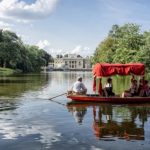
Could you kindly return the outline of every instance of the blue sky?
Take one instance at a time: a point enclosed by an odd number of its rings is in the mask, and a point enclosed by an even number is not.
[[[125,23],[136,23],[142,26],[141,27],[142,31],[150,29],[150,0],[0,0],[0,28],[8,29],[16,32],[20,36],[25,43],[38,45],[39,47],[44,49],[53,55],[60,53],[78,53],[84,56],[93,54],[97,46],[107,35],[113,24],[123,25]]]

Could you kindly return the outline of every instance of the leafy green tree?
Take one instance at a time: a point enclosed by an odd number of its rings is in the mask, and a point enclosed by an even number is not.
[[[140,47],[140,50],[137,56],[136,56],[138,61],[142,62],[146,65],[149,70],[150,68],[150,32],[144,32],[143,36],[143,40],[144,44]]]
[[[0,58],[1,66],[4,67],[16,68],[17,63],[21,60],[20,50],[20,46],[22,46],[22,44],[23,44],[21,40],[15,33],[8,31],[3,31],[2,34],[2,39],[0,43]]]
[[[8,31],[4,31],[0,33],[0,66],[2,67],[6,67],[15,69],[19,69],[23,71],[23,72],[27,72],[40,71],[41,67],[44,66],[48,65],[49,60],[50,61],[52,61],[53,58],[45,51],[41,49],[40,49],[36,46],[25,45],[19,37],[13,32]]]
[[[51,55],[49,54],[45,51],[41,49],[41,54],[42,58],[45,60],[45,64],[47,67],[49,62],[53,62],[54,61]]]
[[[135,62],[139,61],[138,57],[137,57],[141,51],[141,47],[145,44],[143,40],[143,34],[141,34],[140,27],[139,25],[133,24],[124,24],[123,26],[113,25],[111,30],[110,30],[106,39],[100,43],[98,47],[96,48],[93,59],[94,59],[94,62],[99,62],[118,63],[124,63]]]
[[[32,72],[35,71],[39,71],[41,67],[41,66],[45,66],[45,61],[42,57],[41,55],[41,51],[39,50],[37,46],[28,46],[30,45],[26,46],[26,50],[27,58],[28,56],[30,63],[29,61],[30,65],[30,68]]]
[[[2,31],[4,30],[0,29],[0,42],[2,42]]]
[[[68,54],[65,54],[64,57],[67,58],[68,58]]]
[[[94,54],[94,62],[104,62],[111,63],[113,60],[113,56],[115,52],[116,48],[116,40],[114,38],[110,37],[107,38],[102,42],[100,44],[96,49],[95,53]]]
[[[63,55],[62,54],[58,54],[57,53],[56,58],[63,58]]]

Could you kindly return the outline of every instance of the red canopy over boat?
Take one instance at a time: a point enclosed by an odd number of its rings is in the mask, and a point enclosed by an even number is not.
[[[98,63],[94,66],[93,71],[94,76],[99,77],[105,77],[114,75],[118,74],[119,75],[128,75],[132,74],[137,75],[144,75],[145,73],[145,68],[144,64],[140,63],[136,63],[120,64],[116,64],[102,63]]]

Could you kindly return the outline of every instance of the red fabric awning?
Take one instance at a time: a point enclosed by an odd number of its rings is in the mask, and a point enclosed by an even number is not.
[[[128,75],[132,74],[137,75],[144,75],[145,73],[145,65],[141,63],[135,63],[121,64],[117,64],[101,63],[97,63],[93,68],[93,74],[97,77],[105,77],[114,75],[118,74],[119,75]]]

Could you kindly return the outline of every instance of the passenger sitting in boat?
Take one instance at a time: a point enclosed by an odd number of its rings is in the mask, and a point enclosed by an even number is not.
[[[138,93],[139,96],[142,96],[144,84],[145,81],[143,77],[142,79],[139,80]]]
[[[106,97],[112,96],[116,95],[115,94],[113,91],[112,79],[110,78],[109,78],[108,77],[107,82],[104,86],[104,92]]]
[[[148,80],[145,80],[144,83],[143,87],[140,92],[140,96],[145,97],[146,97],[150,96],[150,88],[148,84]]]
[[[138,92],[138,96],[143,97],[144,93],[144,88],[145,82],[144,77],[140,79],[139,82]]]
[[[73,94],[81,95],[86,94],[87,90],[87,89],[83,83],[82,82],[82,77],[78,77],[76,82],[74,83],[72,88]]]
[[[136,96],[138,91],[137,80],[131,80],[131,85],[130,89],[122,93],[122,97],[131,97]]]

